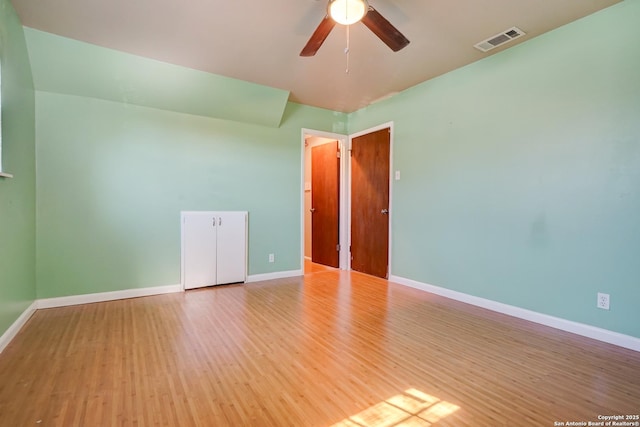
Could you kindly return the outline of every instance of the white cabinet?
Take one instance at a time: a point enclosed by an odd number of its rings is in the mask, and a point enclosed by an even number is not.
[[[247,212],[212,212],[191,211],[181,213],[182,233],[182,282],[184,289],[190,289],[207,286],[242,282],[246,282],[247,260]]]

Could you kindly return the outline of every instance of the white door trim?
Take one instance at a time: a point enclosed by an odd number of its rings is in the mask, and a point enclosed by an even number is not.
[[[340,149],[340,201],[339,224],[339,239],[340,249],[339,263],[340,269],[346,270],[349,266],[348,251],[348,237],[347,230],[348,226],[347,222],[348,204],[349,198],[347,192],[347,175],[348,153],[347,146],[349,137],[347,135],[304,128],[301,129],[301,186],[300,215],[301,220],[300,229],[300,256],[301,268],[304,272],[304,245],[305,241],[304,232],[305,218],[304,201],[305,179],[305,136],[311,136],[331,139],[338,141]]]

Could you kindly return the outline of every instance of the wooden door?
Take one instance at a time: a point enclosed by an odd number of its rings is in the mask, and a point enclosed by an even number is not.
[[[217,222],[217,218],[214,212],[191,212],[183,214],[183,258],[184,289],[190,289],[214,285],[217,283],[216,259],[217,255],[216,236]]]
[[[351,164],[352,181],[351,188],[351,269],[368,274],[383,278],[388,278],[389,224],[389,184],[390,162],[390,129],[386,128],[381,130],[357,137],[352,139]]]
[[[311,226],[312,251],[311,256],[313,262],[333,267],[339,268],[339,183],[340,179],[339,156],[339,148],[338,141],[332,142],[312,147],[311,176],[311,209],[312,213]]]

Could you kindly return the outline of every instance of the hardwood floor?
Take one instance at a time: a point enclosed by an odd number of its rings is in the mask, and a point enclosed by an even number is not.
[[[305,274],[306,274],[321,272],[331,271],[336,270],[332,267],[321,264],[312,262],[311,260],[305,259],[304,262],[304,270]]]
[[[0,426],[342,426],[553,426],[555,422],[598,421],[598,415],[634,415],[640,413],[640,353],[580,337],[359,274],[335,270],[322,270],[297,278],[203,289],[173,294],[36,311],[26,326],[0,356]]]

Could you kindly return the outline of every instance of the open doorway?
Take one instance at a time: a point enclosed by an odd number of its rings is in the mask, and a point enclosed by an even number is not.
[[[343,135],[309,130],[303,130],[303,231],[303,268],[305,272],[316,271],[332,268],[348,268],[346,258],[346,233],[345,220],[346,216],[345,191],[345,167],[344,156],[347,137]]]

